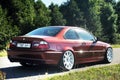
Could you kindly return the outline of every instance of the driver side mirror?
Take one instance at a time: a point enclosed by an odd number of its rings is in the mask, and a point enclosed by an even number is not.
[[[99,40],[98,39],[97,37],[94,37],[93,43],[95,43]]]

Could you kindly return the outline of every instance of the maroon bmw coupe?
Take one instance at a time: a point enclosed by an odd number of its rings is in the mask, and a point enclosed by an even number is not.
[[[26,66],[31,66],[35,64],[48,64],[57,65],[61,68],[67,70],[71,70],[76,64],[85,63],[91,62],[102,61],[109,63],[112,62],[113,56],[113,54],[112,47],[108,44],[97,40],[97,38],[87,31],[85,29],[76,27],[62,26],[47,26],[49,27],[44,27],[36,29],[32,31],[25,35],[16,37],[12,39],[10,43],[10,47],[8,50],[8,57],[11,62],[20,62],[21,65]]]

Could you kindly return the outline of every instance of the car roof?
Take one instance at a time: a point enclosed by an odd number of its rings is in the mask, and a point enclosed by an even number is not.
[[[49,27],[60,27],[68,29],[77,28],[85,30],[85,29],[81,27],[71,26],[46,26]]]
[[[62,32],[61,30],[60,33],[56,35],[56,37],[63,38],[63,36],[66,32],[67,31],[70,29],[77,29],[87,31],[87,30],[81,27],[71,26],[46,26],[49,27],[58,27],[63,28]]]

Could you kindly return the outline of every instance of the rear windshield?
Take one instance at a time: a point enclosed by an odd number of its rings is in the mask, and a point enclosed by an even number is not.
[[[64,28],[60,27],[41,27],[43,28],[39,28],[32,31],[25,35],[36,35],[49,36],[55,36]]]

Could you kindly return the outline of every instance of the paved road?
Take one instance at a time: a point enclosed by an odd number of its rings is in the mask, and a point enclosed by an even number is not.
[[[42,78],[47,76],[57,74],[55,73],[60,74],[64,72],[58,71],[57,67],[51,66],[44,66],[40,65],[42,66],[32,67],[28,67],[30,68],[23,67],[18,63],[13,63],[9,62],[9,59],[8,61],[7,57],[4,57],[0,58],[0,70],[6,73],[6,79],[9,80],[38,80],[38,78]],[[82,70],[83,70],[90,67],[95,67],[96,65],[96,67],[100,66],[109,65],[116,64],[120,63],[120,48],[115,48],[114,50],[113,48],[114,57],[113,62],[110,64],[93,63],[91,64],[84,64],[80,66],[76,69],[75,69],[71,71],[79,70],[77,69]]]

